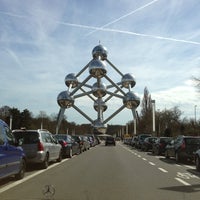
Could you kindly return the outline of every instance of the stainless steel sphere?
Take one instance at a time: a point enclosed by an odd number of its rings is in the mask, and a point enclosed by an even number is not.
[[[95,83],[92,88],[93,94],[95,97],[102,97],[106,95],[106,85],[102,83],[101,82],[99,86],[98,87],[98,83]]]
[[[128,73],[124,75],[123,76],[121,80],[122,86],[126,88],[130,88],[128,87],[131,86],[131,88],[135,86],[136,82],[134,77],[129,73]]]
[[[94,103],[94,106],[93,106],[96,111],[98,111],[98,108],[100,104],[100,108],[102,111],[103,112],[107,110],[107,106],[105,102],[101,99],[97,99]]]
[[[95,78],[102,78],[107,72],[106,68],[106,64],[104,63],[105,62],[98,59],[94,59],[90,62],[89,67],[89,73]]]
[[[64,91],[62,92],[58,95],[57,100],[58,105],[62,108],[69,108],[74,105],[74,98],[71,96],[70,95],[68,91]]]
[[[133,92],[129,92],[125,95],[127,96],[124,96],[123,103],[128,109],[134,109],[138,107],[140,103],[140,98],[136,96]]]
[[[95,59],[100,57],[102,61],[103,60],[107,59],[107,57],[108,53],[106,47],[102,46],[103,45],[99,45],[95,47],[94,48],[92,51],[93,58],[95,58]]]
[[[68,74],[65,78],[65,83],[69,88],[70,84],[72,88],[74,88],[78,86],[78,79],[75,75],[74,73],[72,73]]]
[[[98,120],[96,120],[93,122],[93,126],[95,130],[101,133],[106,133],[107,127],[106,125],[101,122],[101,121],[97,119]]]

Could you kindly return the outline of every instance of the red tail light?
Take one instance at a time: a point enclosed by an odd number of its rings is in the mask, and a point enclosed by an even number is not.
[[[63,141],[63,146],[67,146],[67,142],[65,141]]]
[[[161,148],[165,146],[163,145],[165,144],[161,143],[159,145]]]
[[[44,151],[44,146],[43,145],[39,140],[38,145],[38,151]]]
[[[185,149],[186,145],[185,146],[185,141],[183,141],[181,145],[181,149]]]

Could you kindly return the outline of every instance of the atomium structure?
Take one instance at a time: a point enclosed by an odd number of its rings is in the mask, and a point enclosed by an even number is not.
[[[135,86],[136,82],[134,77],[130,73],[125,74],[121,73],[107,58],[108,54],[107,49],[100,44],[92,50],[93,59],[77,74],[73,73],[69,73],[65,78],[65,83],[68,88],[67,90],[60,93],[57,98],[57,102],[60,107],[57,122],[56,133],[58,133],[59,127],[63,118],[65,110],[72,107],[88,120],[92,125],[94,129],[94,132],[105,133],[107,128],[106,123],[110,120],[125,108],[131,109],[135,121],[137,117],[135,109],[139,106],[140,102],[139,96],[138,98],[131,89]],[[86,95],[88,99],[89,97],[93,102],[93,107],[97,114],[97,119],[92,119],[84,112],[80,108],[75,105],[77,99]],[[113,113],[105,119],[103,114],[107,109],[107,103],[112,97],[116,97],[122,99],[122,105]],[[120,76],[121,80],[116,83],[107,75],[107,64]],[[89,74],[84,80],[80,82],[79,78],[87,69],[89,72]],[[94,80],[93,85],[88,83]],[[107,85],[103,82],[104,80],[108,83]]]

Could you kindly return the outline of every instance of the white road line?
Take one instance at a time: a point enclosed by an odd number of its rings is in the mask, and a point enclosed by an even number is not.
[[[50,166],[46,169],[41,170],[36,172],[36,173],[29,175],[28,176],[23,178],[22,180],[16,181],[0,189],[0,193],[5,192],[5,191],[10,189],[24,182],[25,182],[30,179],[44,172],[45,171],[49,170],[66,161],[70,159],[66,159],[61,162],[60,163],[56,163]]]
[[[141,155],[136,155],[140,158],[141,158]]]
[[[179,181],[181,183],[186,186],[190,186],[192,185],[183,180],[179,178],[175,178],[175,180]]]
[[[155,163],[151,162],[149,162],[150,165],[155,166]]]
[[[186,167],[190,169],[195,169],[195,167],[193,166],[187,165],[183,165]]]
[[[165,173],[168,173],[168,171],[162,168],[158,168],[159,170]]]
[[[145,158],[141,158],[145,161],[148,159]]]

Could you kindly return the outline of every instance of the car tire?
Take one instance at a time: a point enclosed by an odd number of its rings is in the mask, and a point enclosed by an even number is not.
[[[178,164],[180,161],[180,157],[177,151],[175,154],[175,159]]]
[[[20,165],[20,171],[15,175],[15,179],[18,180],[23,179],[25,174],[26,168],[26,163],[24,159],[22,159]]]
[[[50,155],[46,154],[45,158],[41,165],[42,170],[43,169],[47,169],[49,165],[49,156]]]
[[[167,159],[171,158],[170,157],[167,152],[166,150],[165,153],[165,158]]]
[[[62,151],[60,151],[59,156],[57,160],[57,162],[61,162],[62,160]]]
[[[71,158],[72,158],[73,154],[72,148],[70,148],[68,157]]]
[[[200,171],[200,157],[198,156],[197,155],[195,160],[196,170],[199,171]]]

